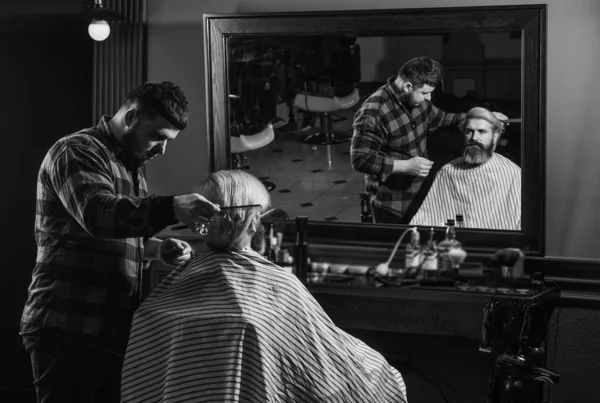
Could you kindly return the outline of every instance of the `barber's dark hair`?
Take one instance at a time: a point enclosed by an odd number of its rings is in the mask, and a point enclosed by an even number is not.
[[[416,57],[406,62],[398,71],[398,75],[402,80],[410,82],[415,87],[421,87],[426,84],[432,87],[438,86],[441,80],[442,75],[440,63],[432,58],[422,56],[420,57]]]
[[[153,119],[158,114],[178,130],[183,130],[187,125],[189,112],[187,99],[179,86],[172,82],[167,81],[161,82],[147,82],[130,92],[126,100],[127,105],[137,104],[141,113]]]

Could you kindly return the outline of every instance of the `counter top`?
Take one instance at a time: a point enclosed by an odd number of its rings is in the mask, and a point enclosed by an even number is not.
[[[600,262],[569,259],[526,257],[525,268],[527,273],[541,272],[545,274],[546,281],[558,283],[562,291],[558,302],[558,306],[575,306],[600,309]],[[359,276],[359,280],[322,283],[310,283],[306,285],[314,294],[353,295],[365,297],[391,299],[431,299],[435,301],[442,301],[479,304],[481,300],[487,300],[492,293],[461,292],[455,289],[442,287],[426,288],[383,286]],[[309,244],[309,254],[313,261],[327,261],[333,263],[350,262],[354,264],[373,265],[386,260],[390,252],[389,248],[345,247],[338,245]],[[168,227],[155,236],[161,239],[172,237],[187,241],[197,250],[203,250],[202,238],[188,229],[173,231]],[[467,249],[469,253],[467,260],[482,261],[490,257],[471,252]],[[392,263],[399,267],[403,264],[402,246]],[[290,249],[293,245],[283,242]]]

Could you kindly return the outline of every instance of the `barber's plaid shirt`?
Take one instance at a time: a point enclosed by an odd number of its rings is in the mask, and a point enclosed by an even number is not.
[[[429,101],[421,103],[419,107],[409,110],[400,101],[400,91],[394,83],[395,78],[390,78],[386,84],[374,92],[363,104],[354,117],[354,132],[351,145],[351,160],[354,170],[365,173],[366,187],[374,190],[374,205],[409,221],[411,217],[404,217],[412,203],[419,204],[423,197],[419,192],[426,178],[397,173],[392,175],[393,163],[395,159],[406,160],[418,156],[427,158],[427,137],[430,132],[442,126],[459,125],[467,115],[443,112]]]
[[[128,155],[119,145],[108,124],[110,117],[104,116],[98,126],[62,138],[55,143],[45,156],[38,174],[35,237],[37,245],[37,259],[21,324],[21,333],[55,327],[85,335],[99,345],[124,353],[134,311],[139,304],[139,279],[143,262],[144,242],[153,234],[176,221],[173,210],[173,196],[147,196],[147,186],[143,167],[132,162]]]

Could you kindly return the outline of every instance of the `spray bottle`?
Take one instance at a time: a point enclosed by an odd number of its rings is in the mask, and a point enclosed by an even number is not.
[[[419,267],[422,261],[422,249],[420,243],[420,235],[416,227],[411,228],[411,241],[407,244],[405,252],[405,269]]]

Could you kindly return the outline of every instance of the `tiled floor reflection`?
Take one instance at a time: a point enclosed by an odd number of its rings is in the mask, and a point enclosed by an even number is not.
[[[244,153],[250,167],[249,172],[262,179],[275,183],[275,188],[271,193],[273,207],[282,208],[292,217],[302,215],[314,220],[360,222],[360,192],[364,191],[364,175],[354,171],[350,164],[350,142],[327,146],[311,145],[301,142],[310,133],[308,130],[286,131],[285,127],[276,131],[275,140],[265,147]],[[350,110],[336,112],[336,120],[343,119],[334,123],[334,129],[351,134],[352,118],[357,106]]]

